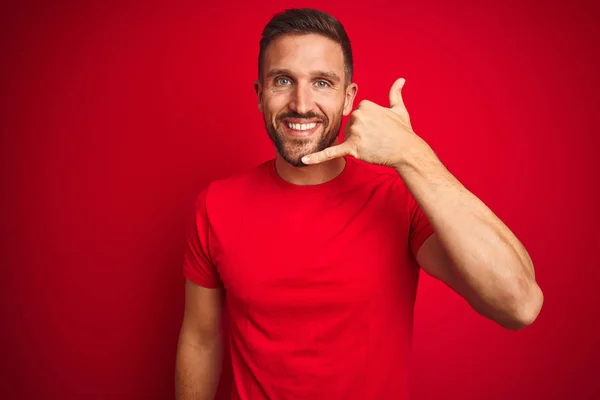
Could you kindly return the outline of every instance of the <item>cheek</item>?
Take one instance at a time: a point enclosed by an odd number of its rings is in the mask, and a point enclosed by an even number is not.
[[[330,101],[327,107],[323,106],[321,110],[325,113],[329,120],[330,124],[342,118],[344,110],[344,101],[340,102],[338,100],[334,102]]]
[[[318,98],[315,98],[316,103],[320,105],[323,110],[332,115],[336,115],[340,113],[343,109],[345,102],[345,97],[341,96],[338,93],[334,95],[332,94]]]
[[[263,103],[263,107],[265,114],[272,115],[275,119],[276,116],[287,110],[287,106],[288,102],[286,96],[278,95],[272,95],[264,98]]]

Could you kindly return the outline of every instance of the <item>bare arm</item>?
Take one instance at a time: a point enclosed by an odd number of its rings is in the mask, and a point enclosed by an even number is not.
[[[532,323],[540,311],[543,301],[543,294],[536,282],[533,264],[525,248],[504,223],[479,199],[470,192],[446,169],[427,145],[422,140],[405,162],[395,167],[434,228],[436,233],[426,240],[417,254],[417,260],[423,270],[432,276],[441,280],[466,299],[476,311],[509,329],[519,329]]]
[[[221,372],[222,358],[221,315],[221,289],[209,289],[201,287],[188,280],[186,282],[185,311],[177,348],[176,367],[176,400],[213,400],[216,393]]]
[[[416,256],[417,261],[426,272],[441,279],[469,301],[473,308],[507,328],[516,329],[526,326],[536,319],[543,302],[543,294],[536,282],[533,264],[526,250],[515,236],[505,225],[484,203],[465,188],[443,165],[426,142],[413,132],[409,115],[402,98],[401,91],[406,79],[400,78],[395,81],[389,92],[390,105],[389,109],[366,100],[361,101],[356,110],[352,112],[344,131],[344,139],[342,143],[303,157],[304,164],[318,164],[347,154],[372,164],[394,167],[404,182],[436,232],[421,247]]]

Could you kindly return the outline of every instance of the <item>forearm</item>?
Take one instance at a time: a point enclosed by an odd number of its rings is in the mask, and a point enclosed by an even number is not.
[[[193,339],[187,340],[182,334],[177,350],[176,373],[176,400],[213,400],[215,396],[221,372],[222,358],[222,342],[220,338],[215,339],[209,343],[201,344]]]
[[[443,165],[428,145],[419,138],[409,156],[396,169],[419,205],[428,218],[453,265],[455,276],[464,292],[465,297],[484,307],[484,312],[498,320],[515,318],[526,321],[539,312],[541,293],[535,281],[534,269],[529,255],[521,243],[509,229],[484,203],[465,188]]]

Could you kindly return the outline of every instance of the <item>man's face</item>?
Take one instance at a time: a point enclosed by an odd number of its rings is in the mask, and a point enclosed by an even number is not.
[[[255,87],[258,97],[260,111],[263,113],[266,129],[278,152],[285,161],[296,167],[305,166],[300,159],[305,155],[322,150],[335,143],[339,133],[343,116],[350,114],[357,89],[356,84],[346,84],[344,69],[344,58],[341,46],[330,39],[317,34],[284,35],[271,42],[264,55],[263,82],[256,82]]]

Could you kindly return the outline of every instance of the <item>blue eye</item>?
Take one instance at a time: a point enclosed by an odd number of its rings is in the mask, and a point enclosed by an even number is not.
[[[284,77],[280,77],[275,80],[276,84],[281,85],[285,85],[289,83],[289,79]]]
[[[325,88],[329,86],[329,83],[325,81],[317,81],[317,86],[321,88]]]

